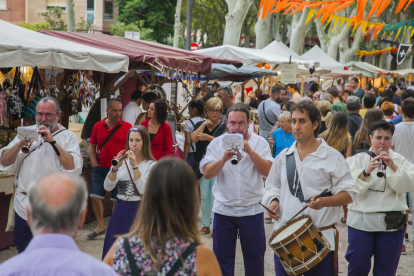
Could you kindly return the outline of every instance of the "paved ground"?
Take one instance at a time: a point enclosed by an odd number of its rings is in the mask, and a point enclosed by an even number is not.
[[[83,230],[80,230],[76,238],[76,242],[81,250],[93,256],[98,259],[101,259],[102,249],[103,248],[104,236],[101,236],[97,239],[93,241],[86,241],[86,235],[88,234],[96,227],[95,222],[92,222],[85,225]],[[413,275],[414,261],[413,245],[410,236],[410,241],[407,245],[407,255],[401,256],[399,265],[397,275],[406,276]],[[338,227],[340,234],[340,241],[342,245],[339,252],[339,271],[340,275],[347,275],[347,262],[344,258],[347,246],[347,228],[345,224],[339,223]],[[265,275],[267,276],[274,275],[273,253],[269,247],[267,247],[265,258]],[[238,242],[236,257],[236,275],[244,275],[243,263],[243,259],[239,243]],[[1,252],[0,253],[0,263],[17,254],[17,250],[6,250]],[[208,235],[203,237],[203,242],[207,245],[212,248],[212,238]],[[269,237],[272,231],[272,224],[266,224],[265,226],[267,238]],[[411,224],[409,227],[409,233],[412,233]],[[108,223],[109,217],[105,218],[106,224]],[[201,219],[199,222],[201,229]]]

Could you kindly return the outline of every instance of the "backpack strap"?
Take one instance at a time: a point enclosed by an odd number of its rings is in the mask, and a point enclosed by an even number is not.
[[[97,153],[97,158],[98,158],[102,150],[105,145],[112,137],[116,132],[123,124],[125,122],[121,122],[123,123],[117,125],[107,137],[102,144],[98,152]]]
[[[195,129],[195,125],[191,119],[189,119],[189,120],[193,127],[193,132]],[[194,153],[195,151],[192,141],[190,144],[193,151]]]
[[[272,125],[273,127],[275,124],[276,123],[272,123],[267,117],[265,111],[265,101],[263,101],[263,112],[264,116],[268,123]]]
[[[129,240],[129,238],[128,237],[124,237],[124,246],[125,252],[126,252],[130,270],[131,270],[131,275],[136,276],[140,275],[139,274],[139,270],[136,263],[130,247]]]
[[[301,185],[298,174],[296,168],[294,153],[292,151],[292,153],[288,155],[287,153],[286,158],[286,171],[288,183],[289,188],[292,195],[300,200],[300,202],[304,202],[303,192],[301,186]]]
[[[198,243],[191,243],[181,255],[174,264],[171,268],[166,275],[167,276],[172,276],[177,272],[179,268],[183,266],[183,261],[187,259],[189,255],[193,253],[196,249],[198,245]]]

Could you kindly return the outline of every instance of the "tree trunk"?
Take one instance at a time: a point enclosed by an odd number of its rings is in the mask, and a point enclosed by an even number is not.
[[[177,0],[176,12],[174,18],[175,16],[174,33],[174,38],[173,47],[177,48],[179,47],[179,43],[180,31],[181,23],[180,19],[181,13],[182,0]]]
[[[270,33],[271,27],[272,15],[271,14],[267,15],[265,19],[262,19],[262,14],[263,8],[260,12],[260,15],[255,25],[256,43],[256,49],[261,49],[268,45],[270,42]]]
[[[282,41],[282,37],[280,29],[281,25],[280,20],[280,14],[278,13],[272,15],[271,24],[271,36],[270,41],[276,40],[277,41]]]
[[[339,44],[340,58],[340,63],[346,63],[352,61],[353,58],[356,52],[359,48],[359,44],[362,38],[362,32],[361,28],[359,28],[356,34],[353,42],[351,47],[349,47],[349,31],[348,33],[345,40],[341,41],[340,46]]]
[[[304,52],[303,51],[305,36],[307,32],[309,24],[312,24],[314,19],[312,19],[305,25],[306,20],[309,12],[309,9],[305,9],[301,12],[294,13],[293,16],[290,40],[290,49],[291,49],[295,52],[300,55]]]
[[[226,20],[226,27],[225,27],[223,43],[225,45],[239,46],[240,39],[241,33],[241,29],[243,25],[243,22],[249,9],[253,2],[253,0],[225,0],[228,5],[228,9],[229,11],[225,18]]]
[[[74,1],[72,0],[66,0],[67,14],[67,28],[68,32],[76,32],[75,18],[74,5]]]

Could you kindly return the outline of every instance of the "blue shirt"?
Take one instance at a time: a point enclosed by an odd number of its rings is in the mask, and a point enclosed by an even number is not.
[[[400,113],[399,115],[392,119],[391,118],[391,123],[395,125],[401,123],[402,121],[402,116]]]
[[[275,143],[273,147],[274,152],[272,156],[274,159],[283,149],[288,148],[295,142],[295,137],[294,139],[293,133],[290,133],[283,131],[280,127],[273,132],[272,136]]]
[[[111,267],[87,254],[80,251],[72,237],[62,234],[41,234],[33,238],[24,252],[8,260],[0,265],[0,275],[5,276],[36,276],[40,275],[45,276],[87,276],[91,275],[108,276],[116,276],[117,274]]]

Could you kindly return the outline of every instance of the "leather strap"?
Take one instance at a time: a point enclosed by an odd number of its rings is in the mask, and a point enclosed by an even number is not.
[[[300,202],[305,202],[301,185],[298,174],[296,168],[294,153],[293,153],[289,155],[286,155],[286,171],[288,183],[289,188],[292,195],[300,200]]]
[[[334,276],[338,276],[338,258],[339,236],[339,232],[336,227],[334,223],[333,225],[326,226],[324,227],[320,227],[319,230],[322,231],[330,229],[332,229],[332,228],[336,230],[335,241],[335,245],[333,266],[334,272]]]
[[[107,137],[102,144],[97,154],[97,158],[98,158],[102,150],[105,145],[111,138],[115,133],[123,124],[123,121],[122,123],[117,125]]]
[[[183,261],[185,261],[189,255],[195,251],[198,245],[197,243],[191,243],[186,249],[179,257],[171,268],[166,275],[167,276],[172,276],[177,272],[179,268],[183,266]]]
[[[129,169],[129,167],[125,159],[125,165],[128,173],[132,182],[132,184],[139,197],[142,199],[142,193],[141,195],[137,188],[135,184],[135,182],[133,178]]]

